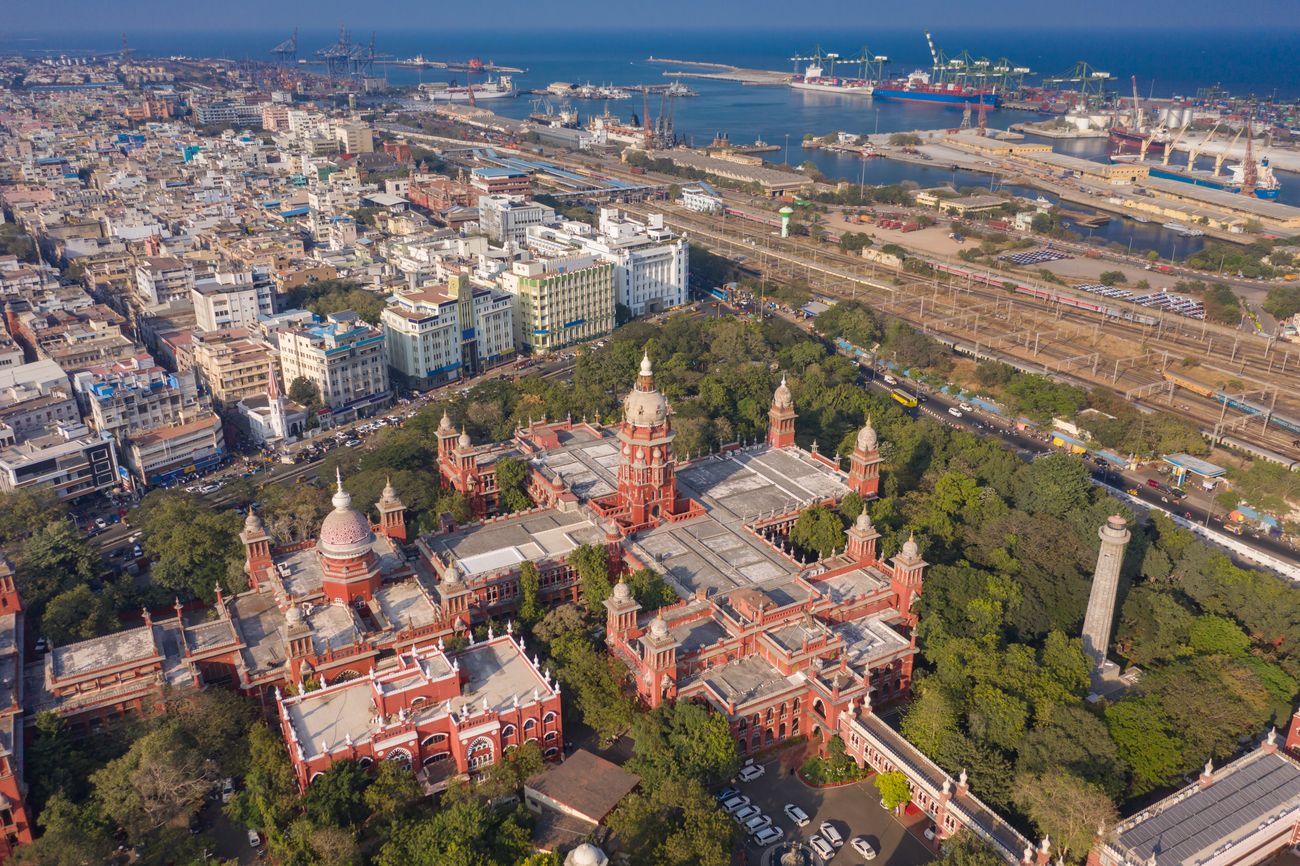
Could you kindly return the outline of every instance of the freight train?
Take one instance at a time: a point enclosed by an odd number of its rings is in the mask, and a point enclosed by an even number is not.
[[[1234,397],[1210,385],[1165,371],[1161,375],[1166,380],[1179,387],[1220,403],[1247,415],[1268,415],[1268,423],[1294,434],[1300,434],[1300,422],[1282,415],[1271,413],[1268,408],[1244,399]]]
[[[1024,285],[999,275],[991,275],[954,266],[936,262],[932,263],[934,270],[997,288],[1011,290],[1016,293],[1114,318],[1146,325],[1155,325],[1159,321],[1156,317],[1124,308],[1109,305],[1052,290]]]

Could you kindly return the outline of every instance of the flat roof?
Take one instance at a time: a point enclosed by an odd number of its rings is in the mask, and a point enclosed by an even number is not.
[[[1182,453],[1166,455],[1161,459],[1170,464],[1188,470],[1194,474],[1210,478],[1223,476],[1226,472],[1224,468],[1188,454]]]
[[[584,543],[603,543],[605,534],[584,512],[563,512],[555,508],[529,512],[520,516],[476,525],[444,537],[430,536],[427,540],[436,551],[448,553],[453,557],[461,573],[469,576],[511,568],[527,560],[534,561],[562,556]]]
[[[1259,216],[1285,222],[1300,221],[1300,208],[1247,195],[1209,188],[1179,181],[1146,176],[1139,181],[1138,186],[1159,191],[1174,197],[1194,202],[1200,202],[1221,210],[1243,211]]]

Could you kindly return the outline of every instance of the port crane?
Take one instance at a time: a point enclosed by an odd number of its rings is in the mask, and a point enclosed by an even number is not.
[[[1080,60],[1072,69],[1058,75],[1043,77],[1041,83],[1046,86],[1077,85],[1076,91],[1081,102],[1086,105],[1098,104],[1104,101],[1106,83],[1112,79],[1111,73],[1095,69],[1085,61]]]
[[[795,64],[794,73],[799,74],[798,63],[806,62],[821,69],[823,77],[834,77],[836,64],[840,59],[840,54],[831,52],[823,52],[820,45],[816,45],[811,55],[795,55],[789,59]]]
[[[1183,137],[1191,123],[1187,123],[1178,131],[1174,138],[1165,145],[1162,157],[1162,164],[1168,167],[1170,159],[1175,147]]]
[[[297,53],[298,33],[298,28],[295,27],[292,35],[274,47],[270,52],[276,57],[278,62],[287,63],[293,62],[296,58]]]
[[[860,76],[862,81],[884,81],[884,66],[890,62],[890,58],[885,55],[873,54],[865,45],[859,57],[842,60],[842,63],[857,65],[860,69]]]
[[[1258,184],[1258,165],[1255,160],[1253,149],[1253,116],[1247,116],[1245,154],[1242,169],[1242,182],[1240,191],[1242,195],[1252,196]]]
[[[1195,162],[1201,153],[1214,137],[1222,124],[1217,122],[1208,135],[1198,143],[1193,144],[1189,149],[1188,155],[1187,166],[1188,170],[1193,170],[1195,167]]]
[[[1228,157],[1238,141],[1245,131],[1244,127],[1239,130],[1230,143],[1219,152],[1215,157],[1215,165],[1213,171],[1214,176],[1219,176],[1224,162]]]

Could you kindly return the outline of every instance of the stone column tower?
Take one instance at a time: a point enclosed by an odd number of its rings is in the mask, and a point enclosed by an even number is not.
[[[1095,666],[1100,667],[1105,663],[1111,633],[1121,567],[1126,546],[1131,537],[1124,518],[1113,514],[1099,531],[1101,544],[1083,627],[1082,637],[1085,651],[1093,660]]]

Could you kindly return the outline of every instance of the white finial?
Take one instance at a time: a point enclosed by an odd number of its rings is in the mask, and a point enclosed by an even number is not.
[[[1213,775],[1213,770],[1212,759],[1208,759],[1204,767],[1204,775],[1209,776]]]
[[[1042,840],[1040,846],[1040,851],[1046,852],[1050,850],[1050,835],[1045,835]]]
[[[343,488],[341,478],[341,469],[340,465],[336,464],[336,492],[342,492]]]
[[[495,636],[493,626],[489,623],[488,627],[487,636],[487,640],[489,641],[493,640]]]
[[[1276,729],[1275,727],[1271,727],[1267,735],[1266,740],[1269,746],[1275,745],[1277,737]]]
[[[506,634],[513,634],[513,629],[512,620],[508,620],[506,626]]]
[[[963,767],[960,772],[958,779],[959,784],[962,786],[967,786],[967,770]]]
[[[949,778],[945,777],[943,781],[942,788],[942,793],[946,795],[951,792],[951,782]]]
[[[648,377],[653,375],[653,371],[652,364],[648,356],[648,349],[644,351],[640,367],[640,375]]]
[[[513,708],[517,709],[519,706],[519,700],[517,692],[512,697]]]

